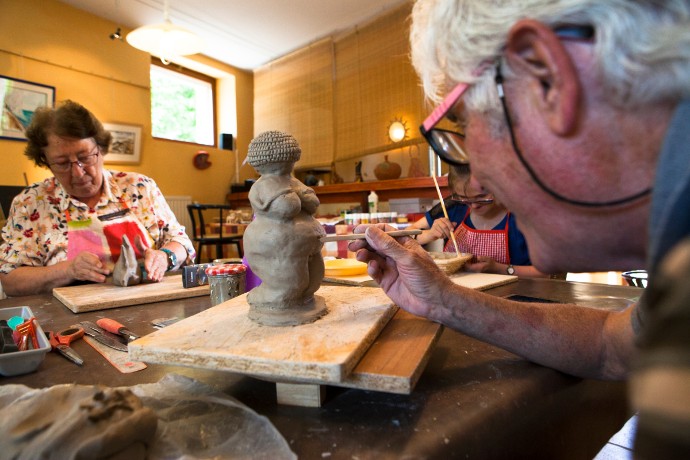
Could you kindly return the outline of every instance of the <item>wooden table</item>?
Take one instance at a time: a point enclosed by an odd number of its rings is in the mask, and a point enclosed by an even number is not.
[[[624,383],[578,379],[526,361],[501,349],[446,329],[442,335],[426,369],[413,393],[409,396],[329,387],[323,408],[308,408],[277,405],[275,401],[275,384],[235,374],[152,364],[145,370],[129,374],[119,373],[82,340],[73,345],[86,362],[82,369],[51,352],[35,373],[10,378],[0,377],[3,383],[22,383],[32,387],[43,387],[61,383],[96,384],[123,386],[157,381],[167,373],[173,372],[195,378],[221,389],[270,419],[300,458],[360,459],[375,458],[524,458],[573,459],[592,458],[628,418]],[[55,330],[81,320],[93,320],[106,316],[119,320],[136,333],[145,334],[153,331],[150,320],[165,316],[187,317],[210,307],[210,298],[200,297],[74,315],[52,296],[42,295],[0,300],[0,308],[29,305],[45,330]],[[642,294],[639,288],[540,279],[523,280],[486,291],[499,297],[515,293],[577,303],[607,309],[619,309]]]

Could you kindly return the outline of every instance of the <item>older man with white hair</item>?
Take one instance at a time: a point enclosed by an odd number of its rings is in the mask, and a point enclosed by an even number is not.
[[[535,267],[544,272],[622,270],[647,267],[650,283],[640,301],[617,313],[568,305],[518,303],[465,289],[444,278],[416,242],[408,238],[392,239],[377,228],[368,228],[366,240],[350,243],[359,260],[368,261],[370,274],[400,307],[558,370],[579,376],[612,379],[630,378],[631,401],[640,416],[635,450],[639,458],[690,458],[690,145],[690,1],[565,0],[420,0],[414,6],[411,39],[413,61],[429,98],[440,104],[420,129],[438,155],[449,163],[470,162],[478,180],[519,217]],[[456,130],[440,130],[437,124],[446,117],[455,123]]]

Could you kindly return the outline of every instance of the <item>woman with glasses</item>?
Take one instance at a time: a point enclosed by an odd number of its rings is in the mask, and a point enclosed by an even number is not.
[[[0,282],[6,295],[17,296],[44,292],[79,281],[92,282],[105,282],[119,256],[123,234],[135,244],[137,258],[142,259],[147,281],[161,281],[166,271],[194,260],[195,252],[192,244],[153,180],[141,174],[105,170],[103,164],[112,137],[92,113],[78,103],[67,101],[56,108],[41,108],[36,111],[26,132],[28,142],[25,153],[36,165],[50,169],[54,176],[28,187],[14,199],[2,236],[3,242],[0,248]]]
[[[514,214],[510,213],[502,204],[471,175],[469,164],[450,165],[448,177],[448,184],[452,195],[444,201],[449,219],[445,218],[440,202],[410,227],[425,230],[416,238],[419,243],[425,245],[440,239],[444,239],[444,252],[456,252],[451,236],[454,232],[459,251],[475,255],[465,267],[468,271],[488,273],[507,274],[528,277],[548,277],[532,266],[525,238],[518,228]]]

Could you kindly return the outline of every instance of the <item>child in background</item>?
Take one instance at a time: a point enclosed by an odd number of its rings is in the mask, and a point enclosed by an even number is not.
[[[427,215],[414,223],[410,228],[425,230],[417,238],[418,242],[423,245],[444,238],[444,252],[455,252],[455,247],[450,235],[454,233],[460,252],[470,253],[475,256],[465,267],[467,271],[516,275],[526,277],[549,277],[532,266],[525,238],[518,229],[515,217],[486,190],[471,174],[469,165],[451,166],[447,182],[452,195],[444,200],[449,219],[445,219],[440,203],[425,214]]]

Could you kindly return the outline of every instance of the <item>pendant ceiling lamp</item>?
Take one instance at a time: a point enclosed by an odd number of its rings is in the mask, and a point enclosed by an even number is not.
[[[203,40],[194,33],[182,27],[172,24],[169,18],[169,1],[165,0],[164,5],[164,22],[157,24],[139,27],[128,34],[126,40],[131,46],[159,57],[164,64],[168,64],[172,57],[200,53],[204,46]]]

